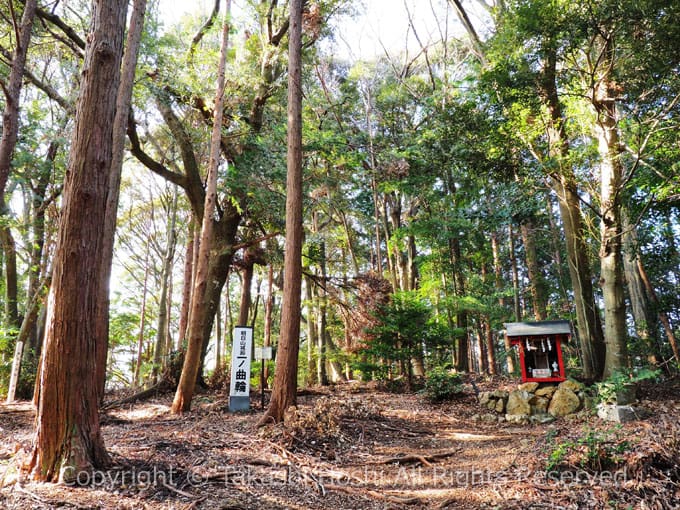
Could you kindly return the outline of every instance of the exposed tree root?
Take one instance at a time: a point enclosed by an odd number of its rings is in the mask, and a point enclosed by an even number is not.
[[[342,485],[326,484],[324,488],[353,495],[358,495],[372,499],[375,499],[401,505],[410,505],[423,504],[423,501],[419,498],[415,497],[407,498],[386,494],[372,490],[353,487]]]
[[[436,460],[454,455],[460,452],[462,448],[457,448],[453,450],[449,450],[428,455],[417,455],[415,454],[396,456],[366,463],[363,465],[375,465],[398,464],[420,463],[428,467],[432,466],[431,462]]]

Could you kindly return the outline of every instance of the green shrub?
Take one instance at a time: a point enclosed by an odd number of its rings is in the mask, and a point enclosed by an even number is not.
[[[647,368],[641,368],[629,373],[621,371],[614,372],[609,378],[597,384],[598,400],[603,403],[616,403],[618,394],[624,390],[627,385],[634,385],[643,381],[650,380],[654,380],[658,379],[660,372],[659,370]]]
[[[461,379],[460,374],[451,372],[443,367],[436,367],[429,371],[426,378],[423,392],[427,400],[433,403],[437,403],[453,399],[463,391],[463,385]]]
[[[606,469],[618,467],[624,459],[624,454],[631,449],[631,443],[627,440],[621,426],[618,425],[612,428],[601,430],[584,427],[582,435],[575,438],[566,438],[560,441],[556,441],[556,434],[550,434],[546,437],[548,448],[546,463],[546,469],[548,473],[558,471],[577,471],[581,470],[592,473],[596,473]]]

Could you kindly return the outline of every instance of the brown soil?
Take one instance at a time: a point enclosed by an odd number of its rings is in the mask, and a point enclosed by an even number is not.
[[[0,406],[0,508],[13,509],[75,508],[80,509],[347,509],[351,510],[417,508],[487,509],[680,508],[680,382],[672,381],[643,389],[639,407],[643,414],[638,421],[619,426],[601,421],[587,412],[549,424],[523,426],[475,421],[473,416],[483,414],[471,386],[457,401],[431,406],[419,394],[389,393],[365,386],[345,385],[299,397],[299,406],[288,414],[286,424],[256,429],[261,410],[232,415],[224,395],[204,394],[195,398],[192,412],[180,417],[169,414],[171,394],[108,411],[102,418],[106,443],[114,463],[109,470],[79,473],[79,486],[36,484],[17,474],[17,467],[30,449],[34,409],[27,402]],[[476,381],[480,390],[508,386],[508,381]]]

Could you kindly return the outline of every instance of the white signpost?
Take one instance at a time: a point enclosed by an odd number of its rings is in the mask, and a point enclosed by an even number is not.
[[[251,362],[253,331],[252,327],[236,327],[234,330],[234,340],[232,349],[231,368],[231,376],[229,406],[229,412],[242,411],[246,411],[250,409],[250,382]]]

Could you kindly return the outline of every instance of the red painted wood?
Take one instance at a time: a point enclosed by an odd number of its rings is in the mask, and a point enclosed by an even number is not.
[[[567,335],[540,335],[547,336],[554,344],[557,355],[558,371],[559,375],[550,377],[540,378],[528,376],[527,372],[525,356],[526,355],[524,341],[528,339],[531,341],[532,337],[528,336],[524,337],[511,337],[510,340],[511,345],[519,345],[519,356],[521,371],[521,378],[522,382],[561,382],[567,379],[562,351],[562,342],[568,340]]]

